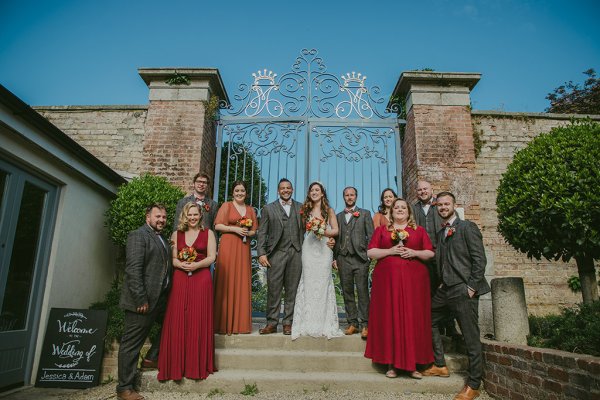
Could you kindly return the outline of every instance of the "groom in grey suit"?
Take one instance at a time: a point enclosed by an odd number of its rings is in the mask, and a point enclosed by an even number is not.
[[[268,290],[267,295],[267,301],[266,326],[259,330],[259,334],[269,334],[277,332],[277,327],[279,319],[281,292],[285,289],[284,313],[282,322],[284,335],[291,335],[291,330],[296,294],[302,270],[301,251],[303,239],[303,230],[300,212],[302,204],[292,199],[293,189],[291,182],[284,177],[278,184],[278,191],[279,199],[263,207],[257,237],[257,249],[258,261],[261,266],[268,268],[267,277]]]
[[[442,192],[437,195],[437,210],[444,224],[438,232],[438,241],[436,249],[436,258],[441,284],[431,302],[432,314],[432,333],[435,363],[422,373],[426,376],[449,376],[444,357],[444,351],[439,327],[449,314],[456,317],[465,341],[469,361],[468,378],[465,385],[455,398],[459,400],[470,400],[478,397],[483,373],[482,351],[478,321],[478,312],[479,296],[489,292],[490,288],[484,276],[486,264],[486,259],[481,232],[476,224],[470,221],[460,219],[455,212],[455,196],[449,192]]]
[[[170,286],[171,266],[171,250],[167,241],[161,234],[166,222],[166,211],[164,206],[160,204],[153,204],[146,209],[146,223],[128,235],[126,249],[126,259],[125,276],[121,293],[120,305],[124,310],[124,328],[118,355],[118,374],[117,399],[132,400],[139,399],[140,395],[135,391],[134,386],[137,365],[140,351],[155,321],[161,322],[166,306],[167,294]],[[152,344],[153,348],[157,348],[160,339],[160,335]]]
[[[359,332],[359,321],[362,326],[361,337],[367,340],[368,330],[369,297],[368,278],[370,261],[367,256],[367,247],[373,233],[374,227],[370,211],[356,207],[357,189],[353,187],[347,187],[342,191],[345,204],[345,210],[337,214],[337,220],[339,228],[339,236],[334,249],[335,260],[334,267],[338,270],[342,288],[348,325],[345,334],[350,335]],[[355,298],[355,285],[357,290],[358,300],[358,313]]]

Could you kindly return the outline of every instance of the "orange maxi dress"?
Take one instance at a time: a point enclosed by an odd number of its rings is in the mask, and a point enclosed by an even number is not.
[[[251,317],[251,260],[250,245],[251,239],[247,237],[247,242],[243,243],[242,237],[234,233],[222,233],[219,246],[214,279],[215,286],[214,317],[215,332],[221,334],[251,333],[252,328]],[[239,226],[238,222],[242,217],[251,219],[253,223],[251,230],[256,231],[258,227],[257,218],[252,206],[246,205],[246,215],[242,216],[231,202],[226,202],[220,208],[213,224],[222,224],[230,226]]]
[[[374,227],[375,229],[380,226],[385,225],[386,227],[389,223],[389,221],[387,217],[379,212],[378,212],[374,214],[373,219]]]

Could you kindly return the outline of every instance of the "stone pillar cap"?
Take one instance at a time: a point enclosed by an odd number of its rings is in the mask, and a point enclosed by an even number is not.
[[[426,71],[406,71],[401,74],[392,94],[388,107],[392,106],[391,98],[406,98],[417,86],[419,91],[425,91],[429,93],[457,92],[462,92],[468,99],[468,95],[481,78],[481,73],[465,72],[448,72]],[[466,99],[462,99],[456,104],[463,103]],[[446,102],[446,99],[441,99],[442,104]],[[429,104],[429,99],[424,101]],[[464,104],[469,104],[469,100]]]
[[[403,71],[400,76],[392,94],[392,96],[406,97],[412,85],[415,84],[437,86],[462,86],[472,90],[481,78],[481,73],[467,72],[448,72],[426,71]]]
[[[138,68],[138,73],[150,89],[151,84],[158,85],[166,87],[177,88],[181,89],[193,86],[195,81],[209,81],[210,89],[220,100],[224,100],[229,104],[229,99],[219,72],[218,68],[194,68],[184,67],[180,68],[170,67],[164,67],[160,68]],[[174,85],[170,86],[164,82],[176,73],[189,77],[192,82],[190,86],[182,85]]]

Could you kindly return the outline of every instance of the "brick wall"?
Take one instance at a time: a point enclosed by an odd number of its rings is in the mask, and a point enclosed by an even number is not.
[[[205,123],[204,118],[205,103],[201,101],[151,101],[146,122],[146,134],[143,146],[143,170],[165,177],[172,183],[188,191],[190,187],[191,177],[200,170],[206,168],[214,169],[214,163],[209,156],[214,153],[214,130],[208,130],[209,121]]]
[[[138,175],[142,170],[142,144],[145,130],[144,126],[147,112],[147,106],[54,106],[50,107],[34,107],[34,109],[84,147],[95,156],[116,171],[127,177]]]
[[[550,349],[543,349],[484,340],[483,344],[484,358],[484,388],[492,396],[499,399],[508,399],[555,400],[562,399],[585,400],[600,399],[600,358]]]
[[[471,121],[470,108],[463,106],[414,105],[407,116],[407,123],[403,147],[403,183],[405,190],[405,195],[410,202],[416,201],[416,184],[418,180],[425,179],[432,183],[435,192],[446,190],[453,192],[457,197],[458,207],[465,207],[465,217],[479,223],[479,205],[474,180],[475,160],[473,148],[473,134]]]
[[[553,128],[570,122],[571,115],[510,113],[477,111],[473,113],[473,129],[483,142],[481,152],[476,160],[476,182],[477,196],[481,209],[481,218],[480,223],[488,258],[488,274],[498,277],[508,276],[524,278],[526,296],[529,312],[535,314],[557,313],[562,306],[567,306],[581,301],[581,295],[572,293],[566,283],[569,276],[578,274],[574,260],[569,263],[530,260],[523,254],[515,250],[507,244],[497,230],[496,195],[501,176],[517,151],[523,148],[536,136]]]

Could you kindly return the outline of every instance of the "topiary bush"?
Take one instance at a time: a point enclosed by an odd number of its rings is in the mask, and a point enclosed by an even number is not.
[[[536,347],[550,348],[577,353],[587,354],[595,356],[600,356],[600,301],[596,301],[590,304],[583,304],[573,308],[564,309],[560,315],[550,315],[541,317],[529,316],[530,334],[528,337],[528,345]]]
[[[172,217],[175,213],[177,201],[186,195],[182,190],[168,182],[165,178],[149,174],[145,174],[121,186],[118,191],[116,199],[110,202],[110,206],[105,215],[105,224],[109,229],[111,240],[117,245],[125,246],[128,234],[145,223],[145,208],[152,203],[162,203],[167,209],[167,223],[164,230],[166,238],[173,229]]]
[[[549,133],[541,134],[516,154],[501,179],[497,194],[498,229],[508,243],[531,258],[568,261],[573,257],[577,264],[583,299],[586,304],[599,299],[594,260],[600,259],[600,177],[598,165],[600,157],[600,124],[585,119],[566,126],[554,128]]]

